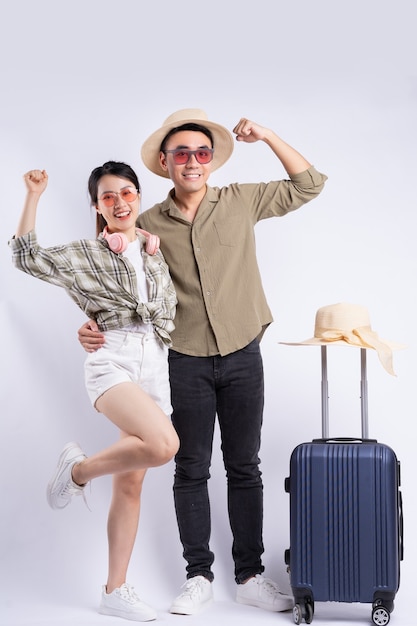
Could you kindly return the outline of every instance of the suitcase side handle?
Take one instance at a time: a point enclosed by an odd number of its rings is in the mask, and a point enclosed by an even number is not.
[[[404,558],[404,531],[403,512],[403,508],[402,493],[403,492],[399,491],[399,546],[400,560],[402,561]]]

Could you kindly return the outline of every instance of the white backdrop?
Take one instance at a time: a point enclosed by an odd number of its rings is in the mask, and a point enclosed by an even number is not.
[[[347,300],[369,309],[373,329],[382,337],[409,345],[393,358],[398,378],[387,375],[372,352],[368,359],[370,434],[393,447],[402,463],[406,539],[401,586],[393,616],[396,624],[415,624],[409,600],[414,590],[416,550],[415,459],[416,289],[415,202],[417,81],[414,0],[352,0],[344,4],[330,0],[290,2],[270,0],[193,3],[86,0],[62,3],[51,0],[15,0],[2,8],[0,48],[1,109],[0,138],[3,244],[0,248],[3,340],[1,388],[2,422],[1,450],[0,619],[7,626],[30,624],[102,624],[107,620],[94,614],[107,565],[106,518],[111,486],[109,478],[97,479],[87,493],[92,513],[77,499],[66,511],[53,512],[46,505],[45,488],[63,444],[75,438],[89,454],[110,443],[117,433],[89,404],[83,381],[84,353],[77,341],[77,330],[85,319],[63,291],[30,278],[12,268],[7,242],[15,229],[24,196],[22,174],[30,168],[46,168],[51,181],[40,206],[37,231],[43,246],[94,235],[94,219],[87,200],[86,182],[91,169],[109,159],[124,160],[137,169],[143,188],[142,209],[165,197],[170,184],[147,171],[140,159],[140,144],[175,110],[188,107],[205,108],[210,118],[232,129],[242,115],[274,129],[330,177],[322,196],[287,218],[259,224],[255,230],[265,289],[275,318],[262,343],[266,375],[266,404],[261,457],[265,489],[265,573],[288,588],[283,553],[288,546],[288,497],[283,487],[293,446],[320,434],[320,349],[282,346],[277,342],[303,340],[313,335],[315,311],[321,306]],[[143,512],[129,579],[160,612],[161,620],[182,623],[186,618],[168,615],[167,608],[185,578],[172,501],[173,464],[149,472],[143,495]],[[291,615],[271,615],[235,605],[231,540],[226,511],[225,479],[217,433],[211,481],[217,608],[186,623],[266,621],[291,622]],[[359,435],[359,354],[355,349],[335,348],[329,354],[332,435]],[[211,177],[211,185],[277,179],[286,175],[266,145],[237,144],[232,159]],[[348,608],[316,607],[315,624],[343,618]],[[351,615],[369,621],[369,607]]]

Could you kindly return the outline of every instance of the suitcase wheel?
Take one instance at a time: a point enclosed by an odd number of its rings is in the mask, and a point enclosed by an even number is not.
[[[309,601],[304,604],[296,603],[293,608],[293,615],[294,623],[298,625],[301,623],[303,618],[308,625],[312,622],[314,613],[313,605]]]
[[[389,623],[390,619],[390,613],[388,609],[382,605],[380,605],[373,608],[372,613],[372,619],[373,623],[377,626],[384,626]]]
[[[294,623],[298,625],[301,624],[302,620],[303,619],[301,606],[299,604],[295,604],[293,608],[293,615]]]

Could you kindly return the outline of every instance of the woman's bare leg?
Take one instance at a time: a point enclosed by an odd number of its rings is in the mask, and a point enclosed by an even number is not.
[[[113,492],[107,525],[109,550],[109,566],[107,583],[106,587],[107,593],[111,593],[114,589],[119,587],[126,581],[127,571],[136,537],[139,520],[142,484],[147,470],[138,470],[113,476]]]

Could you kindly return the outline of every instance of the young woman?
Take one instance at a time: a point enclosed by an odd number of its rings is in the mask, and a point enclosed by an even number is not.
[[[113,495],[108,519],[109,569],[107,583],[103,588],[99,612],[137,621],[149,621],[156,618],[155,611],[139,599],[132,586],[125,581],[138,526],[141,488],[147,468],[163,465],[174,457],[179,445],[178,438],[169,418],[171,410],[167,357],[176,305],[176,296],[167,266],[158,248],[158,238],[134,227],[140,208],[140,187],[136,174],[127,164],[110,161],[92,171],[88,184],[91,201],[97,213],[97,239],[77,241],[45,249],[39,246],[35,232],[36,212],[40,196],[47,187],[48,177],[44,170],[31,170],[23,176],[28,191],[16,234],[10,242],[15,267],[36,277],[64,288],[81,309],[96,322],[106,337],[105,346],[87,356],[85,367],[86,388],[93,405],[120,429],[120,440],[89,458],[76,443],[68,443],[60,455],[56,471],[47,487],[47,499],[53,509],[62,509],[69,504],[73,496],[82,494],[86,484],[93,479],[108,474],[113,474]]]

